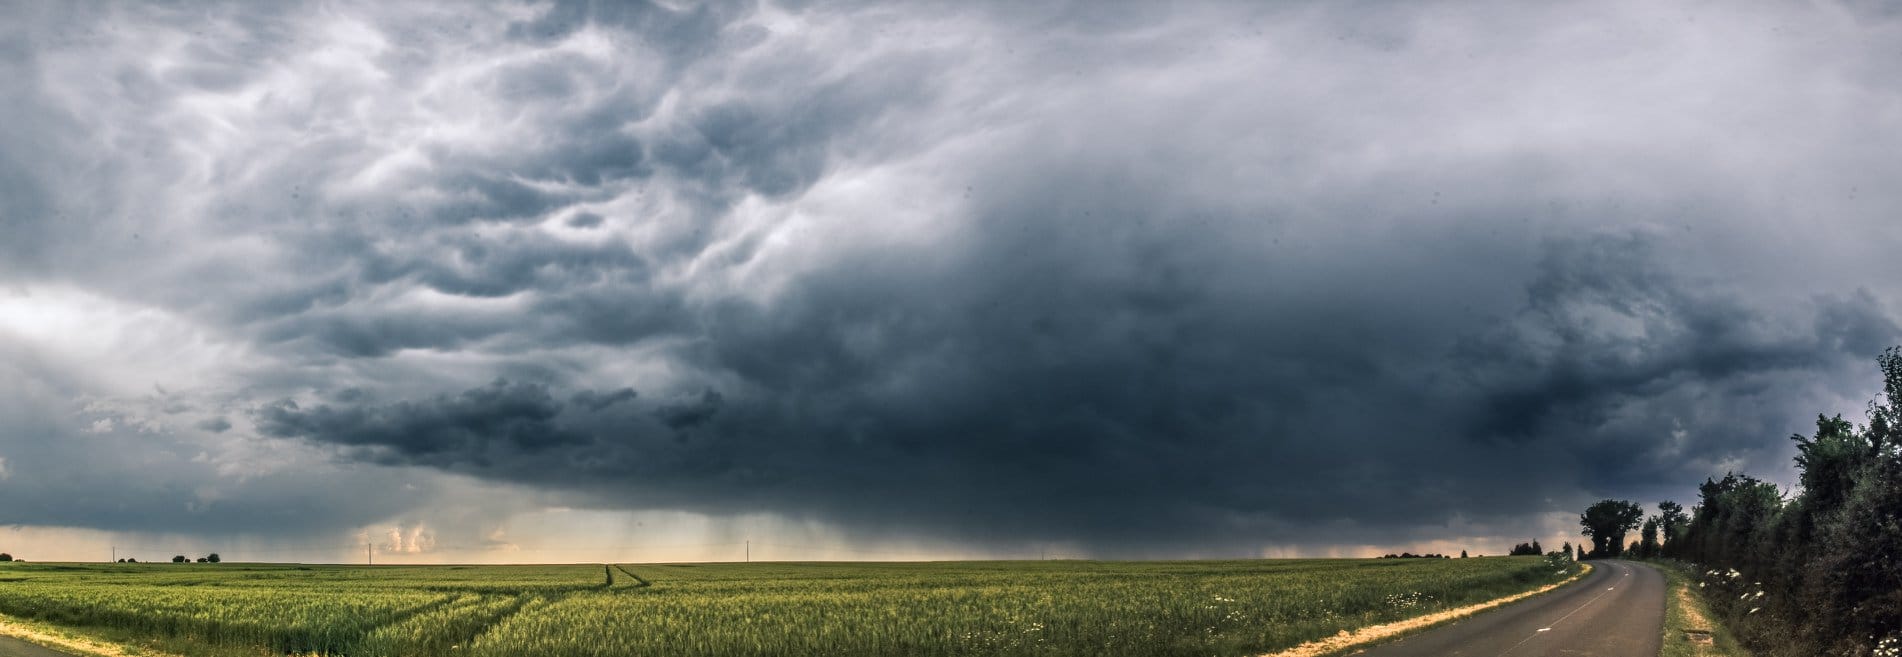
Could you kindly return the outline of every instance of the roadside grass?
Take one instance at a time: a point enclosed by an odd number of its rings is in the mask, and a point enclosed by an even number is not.
[[[1741,646],[1729,629],[1724,626],[1712,612],[1695,582],[1689,565],[1669,560],[1652,560],[1645,562],[1655,567],[1666,576],[1666,613],[1660,657],[1753,657],[1752,653]],[[1709,637],[1708,644],[1694,639],[1694,633],[1703,633]]]

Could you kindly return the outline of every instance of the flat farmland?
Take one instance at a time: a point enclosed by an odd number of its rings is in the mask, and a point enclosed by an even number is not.
[[[1461,559],[1171,561],[1167,562],[1033,561],[1016,562],[660,564],[513,566],[310,566],[267,564],[10,564],[0,567],[0,612],[114,640],[193,654],[541,657],[656,655],[678,656],[907,655],[1251,655],[1277,650],[1346,630],[1496,598],[1560,581],[1572,571],[1538,556]]]

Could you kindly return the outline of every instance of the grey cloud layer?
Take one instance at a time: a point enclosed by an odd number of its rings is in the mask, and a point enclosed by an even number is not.
[[[1865,396],[1868,358],[1898,338],[1887,255],[1898,242],[1894,116],[1872,111],[1902,91],[1865,57],[1902,41],[1894,17],[1758,6],[1698,18],[1635,2],[1580,16],[1558,7],[1188,5],[1175,9],[713,4],[683,11],[631,4],[558,3],[541,9],[355,5],[277,15],[246,5],[35,12],[4,52],[14,122],[0,129],[6,243],[0,281],[69,285],[178,314],[259,354],[217,392],[234,403],[187,421],[201,441],[280,440],[352,462],[436,470],[566,492],[599,507],[785,513],[858,528],[988,540],[1069,539],[1107,548],[1222,541],[1384,541],[1475,517],[1500,526],[1595,495],[1682,494],[1682,484],[1721,467],[1784,468],[1781,436]],[[120,522],[76,507],[76,524]]]

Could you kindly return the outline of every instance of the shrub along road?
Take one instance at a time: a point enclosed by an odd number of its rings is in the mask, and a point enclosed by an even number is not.
[[[1353,654],[1360,657],[1652,657],[1660,653],[1664,612],[1665,578],[1648,565],[1617,560],[1592,562],[1596,568],[1579,582],[1543,596],[1539,596]]]

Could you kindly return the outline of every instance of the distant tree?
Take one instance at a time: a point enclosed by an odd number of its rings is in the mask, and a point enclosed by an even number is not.
[[[127,563],[138,563],[137,559],[128,557],[125,561]]]
[[[1465,558],[1469,558],[1466,550],[1462,550],[1460,554],[1460,558],[1465,559]]]
[[[1509,556],[1539,556],[1543,555],[1541,548],[1536,540],[1531,542],[1516,544],[1508,553]]]
[[[208,559],[204,557],[200,557],[196,559],[197,564],[198,563],[208,563]]]
[[[15,561],[11,554],[5,553],[0,553],[0,562],[10,562]]]
[[[1605,499],[1589,507],[1580,517],[1580,523],[1593,545],[1591,557],[1619,557],[1626,547],[1624,540],[1629,531],[1638,527],[1644,515],[1642,509],[1636,504],[1628,501]]]
[[[175,555],[172,559],[172,563],[186,563],[189,561],[187,557],[183,555]]]
[[[1660,523],[1659,518],[1654,516],[1645,520],[1642,526],[1638,552],[1638,557],[1647,559],[1657,557],[1660,553],[1659,533]]]
[[[1575,558],[1573,546],[1568,540],[1563,545],[1562,551],[1567,560],[1574,560]]]
[[[1535,555],[1543,555],[1544,551],[1538,541],[1535,539],[1531,544],[1531,552]]]
[[[220,563],[221,559],[220,555],[217,553],[210,553],[206,558],[207,561],[211,563]]]

